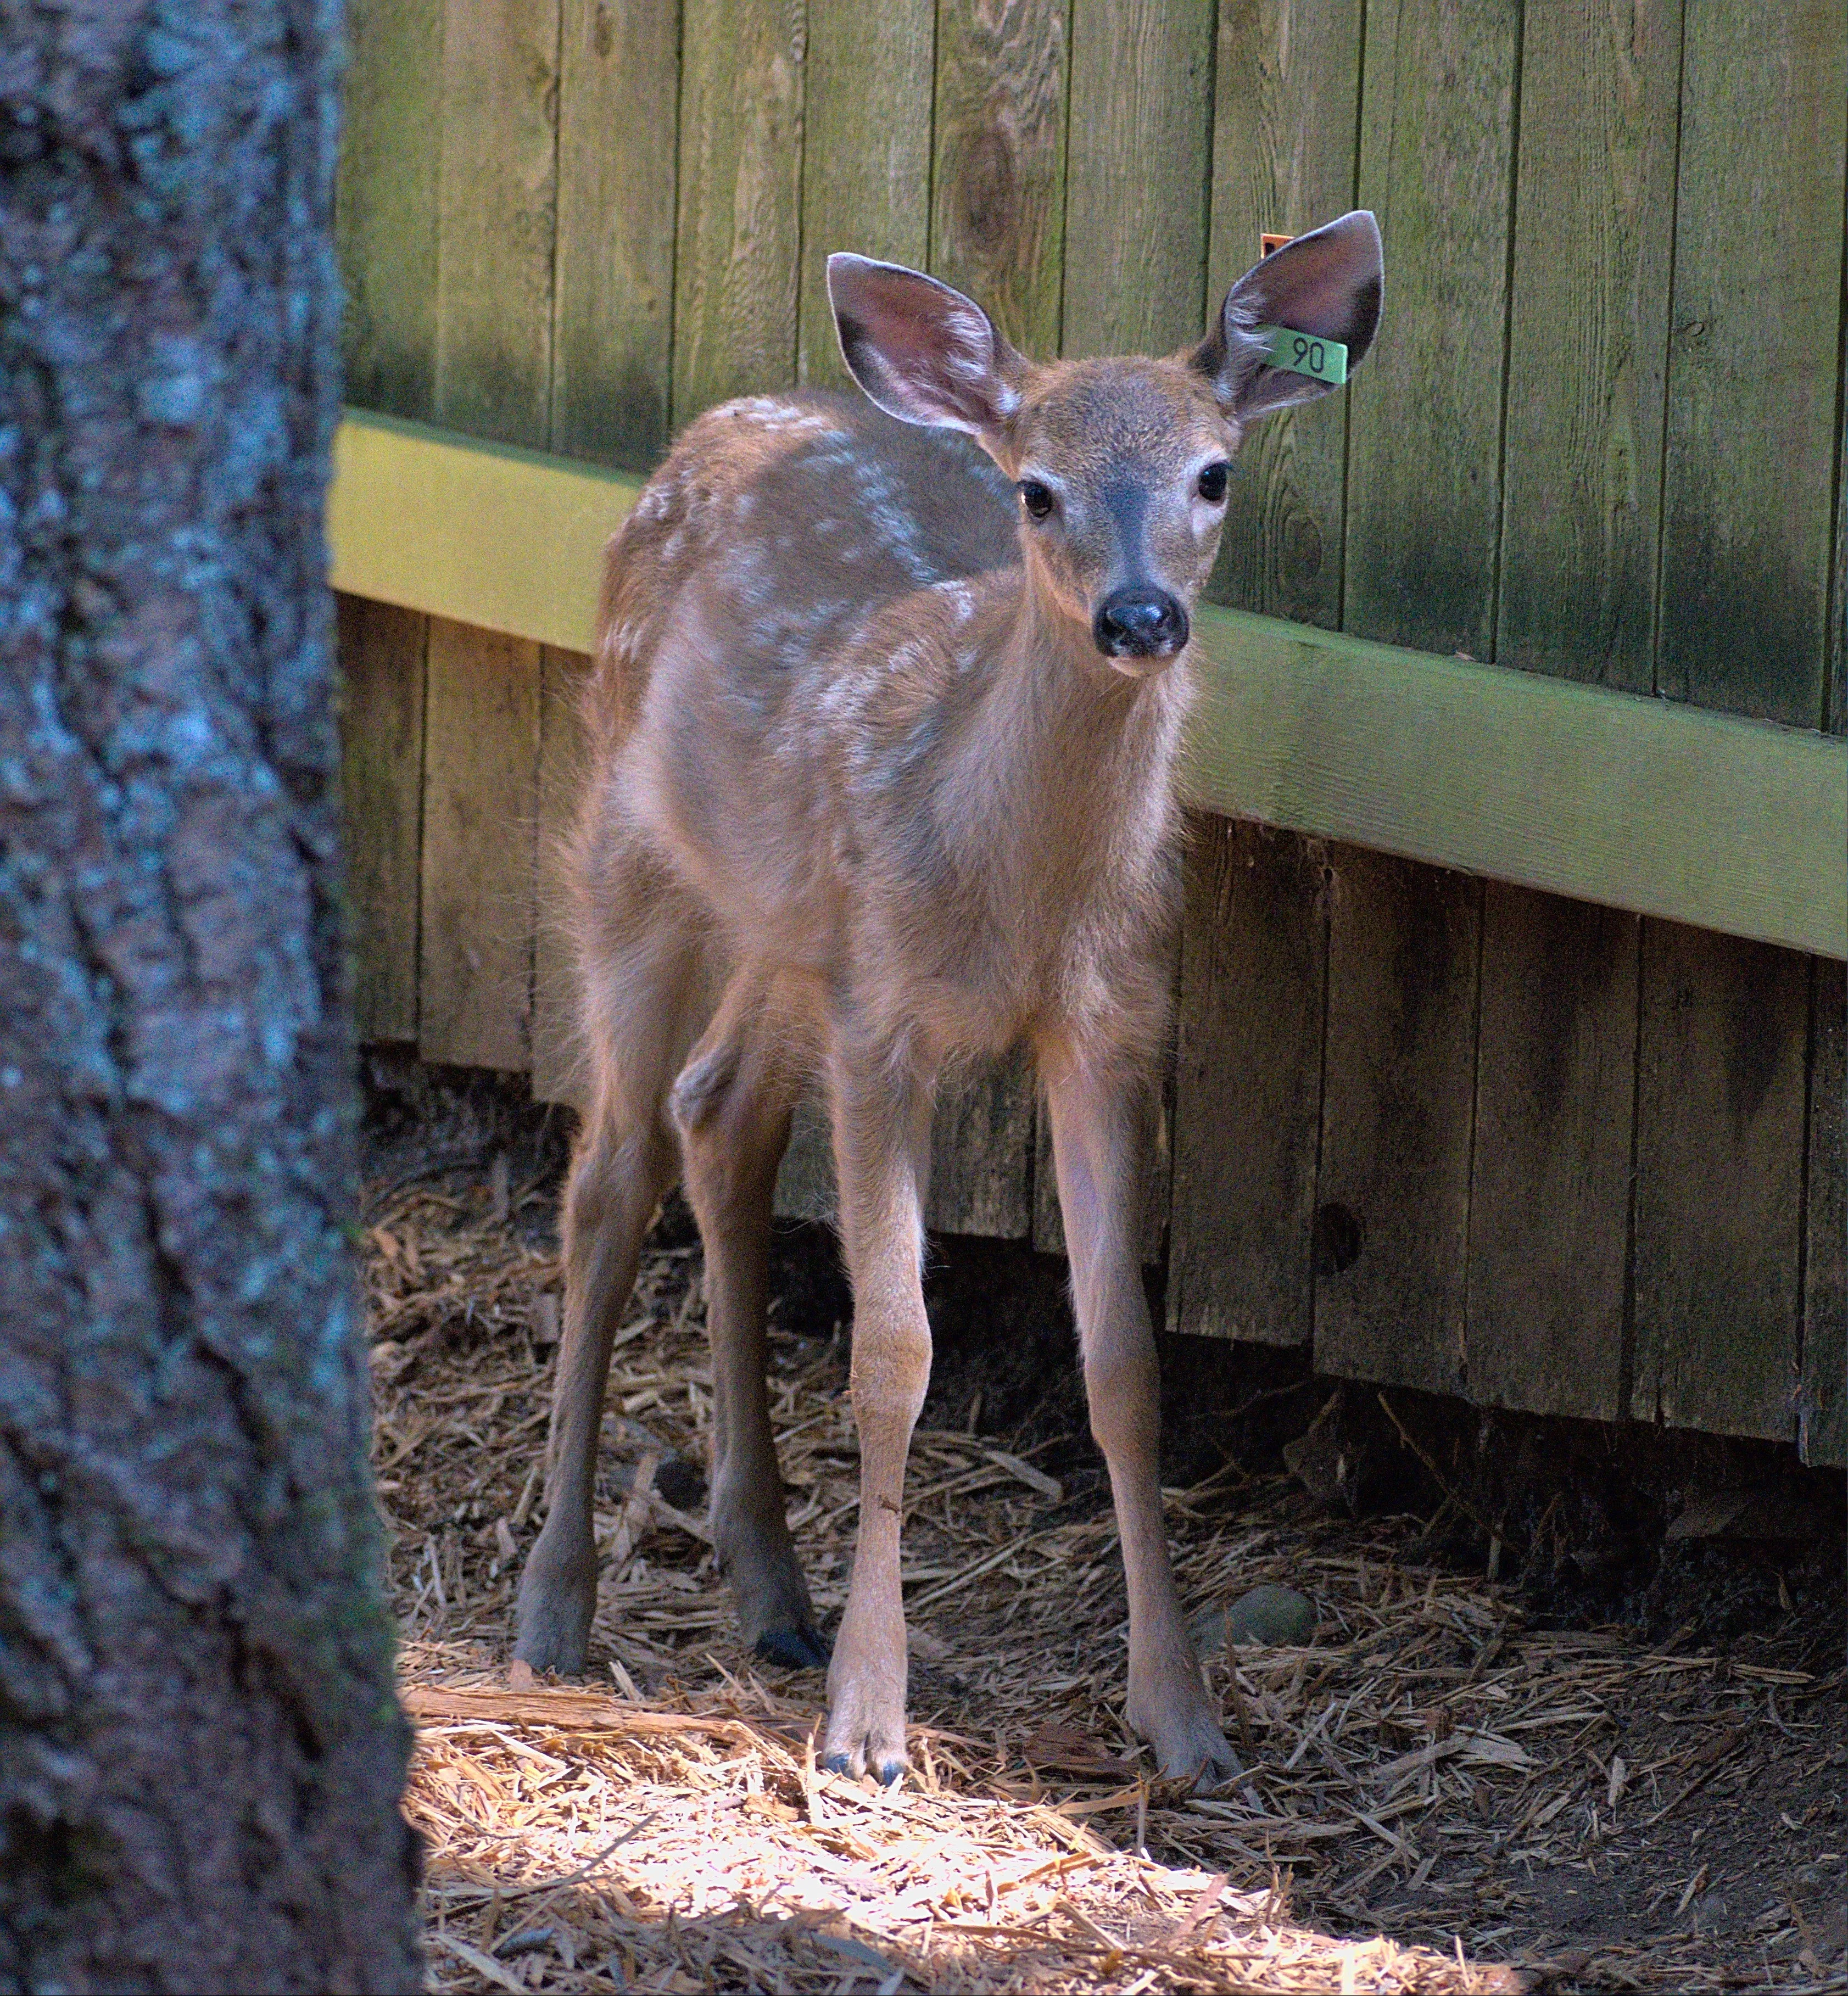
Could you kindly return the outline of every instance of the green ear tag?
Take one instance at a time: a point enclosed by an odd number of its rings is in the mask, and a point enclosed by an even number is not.
[[[1285,327],[1265,326],[1257,329],[1258,336],[1269,341],[1269,361],[1272,366],[1313,377],[1330,386],[1344,385],[1347,376],[1347,347],[1342,342],[1307,335]]]

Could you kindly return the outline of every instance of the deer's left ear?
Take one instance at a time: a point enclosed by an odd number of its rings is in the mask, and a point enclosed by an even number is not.
[[[1369,211],[1355,211],[1285,244],[1253,267],[1227,293],[1217,325],[1192,356],[1193,365],[1208,377],[1227,415],[1241,422],[1315,397],[1339,385],[1371,347],[1379,322],[1383,287],[1383,250],[1376,220]],[[1298,334],[1323,349],[1297,356],[1313,371],[1273,363],[1274,332]],[[1337,370],[1326,350],[1330,342],[1346,349],[1344,367]]]

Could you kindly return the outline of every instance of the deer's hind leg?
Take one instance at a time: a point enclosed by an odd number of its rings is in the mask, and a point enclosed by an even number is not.
[[[704,1248],[707,1323],[714,1364],[714,1437],[711,1523],[717,1561],[734,1592],[743,1639],[766,1660],[793,1667],[822,1667],[828,1660],[786,1524],[783,1489],[771,1429],[766,1386],[768,1257],[775,1177],[788,1141],[795,1085],[768,979],[748,966],[733,977],[714,1018],[673,1086],[669,1103],[681,1140],[686,1188],[699,1223]]]
[[[560,1216],[565,1282],[563,1336],[548,1445],[548,1517],[521,1574],[514,1654],[535,1667],[573,1674],[584,1668],[598,1579],[593,1517],[597,1454],[613,1338],[635,1279],[643,1238],[656,1206],[679,1173],[678,1146],[665,1111],[669,1081],[698,1023],[701,967],[693,910],[640,855],[604,870],[583,948],[580,998],[593,1099],[576,1142]]]

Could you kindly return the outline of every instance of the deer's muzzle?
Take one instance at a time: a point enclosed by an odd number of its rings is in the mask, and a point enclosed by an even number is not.
[[[1093,636],[1098,650],[1108,658],[1163,659],[1173,657],[1186,646],[1189,635],[1189,622],[1186,607],[1168,592],[1148,585],[1130,585],[1112,591],[1098,607],[1093,619]]]

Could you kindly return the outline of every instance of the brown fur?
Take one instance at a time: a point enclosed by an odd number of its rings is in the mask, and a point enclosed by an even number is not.
[[[856,1295],[852,1382],[862,1447],[862,1499],[853,1585],[831,1668],[830,1758],[890,1778],[903,1766],[904,1635],[897,1566],[904,1455],[928,1375],[930,1344],[919,1282],[931,1089],[946,1061],[1028,1041],[1046,1085],[1095,1430],[1110,1466],[1130,1590],[1130,1719],[1154,1742],[1164,1772],[1223,1777],[1234,1767],[1186,1643],[1169,1568],[1155,1476],[1154,1350],[1131,1235],[1140,1094],[1162,1037],[1176,876],[1175,752],[1193,682],[1189,658],[1104,657],[1092,620],[1111,591],[1144,584],[1190,607],[1211,566],[1223,508],[1200,494],[1201,467],[1231,456],[1240,430],[1223,339],[1194,355],[1027,366],[965,301],[910,274],[861,265],[843,277],[842,333],[870,391],[910,410],[915,380],[983,397],[979,442],[898,422],[862,401],[799,394],[731,403],[690,425],[611,545],[590,704],[594,764],[566,867],[579,948],[580,1020],[593,1094],[566,1199],[566,1347],[555,1413],[550,1513],[521,1588],[519,1653],[536,1665],[580,1667],[595,1592],[590,1488],[608,1347],[652,1205],[680,1169],[704,1236],[715,1371],[714,1543],[750,1640],[788,1660],[819,1660],[822,1647],[786,1527],[762,1381],[765,1253],[773,1184],[797,1093],[818,1076],[832,1110],[844,1245]],[[1058,494],[1050,521],[1024,518],[1008,481],[1039,479]]]

